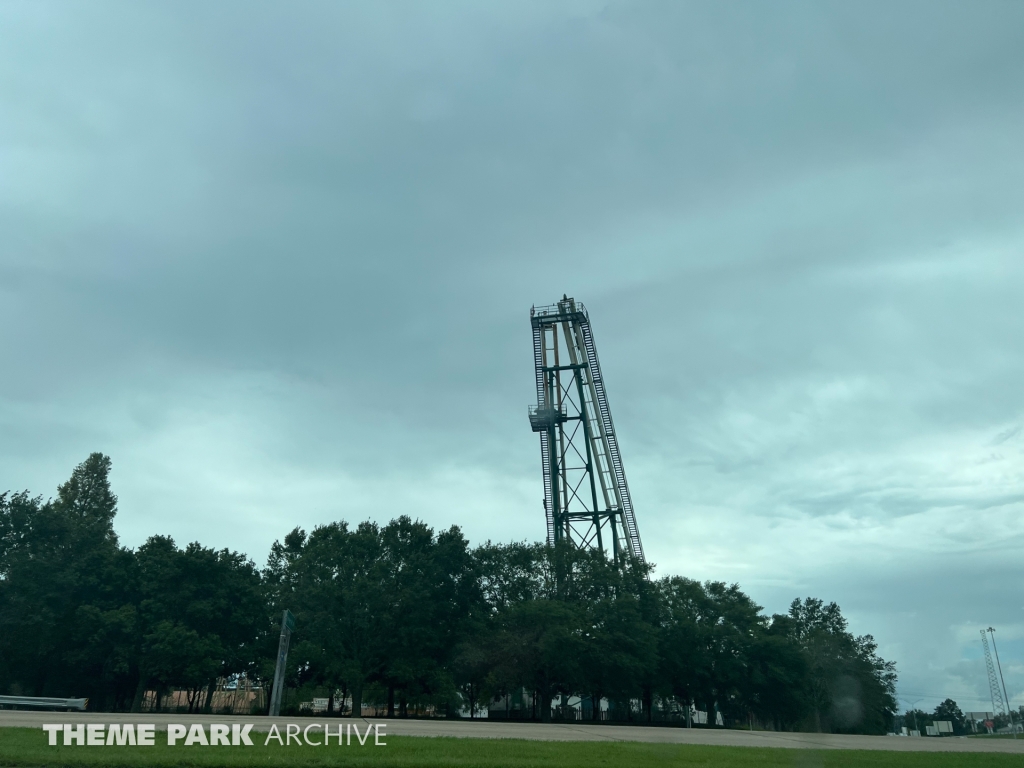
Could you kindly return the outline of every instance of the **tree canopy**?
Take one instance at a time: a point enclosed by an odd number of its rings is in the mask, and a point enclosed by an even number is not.
[[[331,692],[329,707],[335,714],[358,713],[369,689],[385,697],[388,714],[405,715],[411,706],[432,705],[437,712],[476,711],[498,697],[525,691],[534,702],[531,714],[542,720],[565,716],[566,701],[577,696],[586,716],[597,719],[605,708],[618,718],[641,720],[694,708],[708,713],[708,723],[746,724],[753,718],[768,728],[883,733],[894,725],[896,672],[893,663],[879,658],[873,637],[852,635],[838,606],[812,597],[794,600],[787,613],[770,616],[735,584],[670,576],[654,579],[651,568],[632,561],[615,565],[598,553],[524,543],[470,545],[456,526],[440,532],[403,514],[386,524],[335,522],[306,531],[296,528],[274,544],[262,570],[238,551],[208,549],[195,541],[180,549],[169,537],[154,535],[135,550],[120,546],[113,525],[118,502],[110,487],[110,458],[90,454],[50,501],[21,492],[0,494],[0,691],[37,695],[88,696],[96,709],[139,710],[146,692],[184,691],[191,711],[208,707],[217,680],[242,675],[265,684],[273,675],[281,610],[290,609],[298,619],[285,678],[289,686],[316,685]],[[935,712],[963,727],[963,716],[949,700]]]

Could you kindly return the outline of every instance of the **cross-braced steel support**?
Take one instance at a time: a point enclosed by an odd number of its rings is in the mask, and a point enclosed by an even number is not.
[[[582,549],[596,549],[608,554],[618,563],[628,556],[645,563],[587,311],[582,304],[564,296],[556,305],[531,308],[538,404],[529,413],[532,431],[540,433],[548,540],[552,546],[564,541]]]
[[[980,630],[980,631],[985,660],[988,679],[993,709],[993,716],[997,714],[1002,714],[1008,711],[1008,707],[1004,702],[1003,696],[1000,689],[999,680],[989,647],[986,630]]]

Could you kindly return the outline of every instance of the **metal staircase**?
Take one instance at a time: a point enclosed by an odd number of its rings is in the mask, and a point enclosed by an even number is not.
[[[645,559],[618,446],[614,428],[589,319],[580,325],[597,401],[598,408],[608,446],[608,453],[617,488],[624,521],[632,552],[642,563]]]
[[[547,401],[543,370],[543,359],[541,331],[538,327],[534,327],[533,334],[538,405],[536,411],[540,412],[550,407]],[[555,541],[555,525],[551,475],[546,469],[543,474],[544,478],[544,501],[547,530],[547,539],[549,544]],[[542,465],[546,468],[550,467],[551,457],[551,450],[546,435],[542,434],[541,443]]]

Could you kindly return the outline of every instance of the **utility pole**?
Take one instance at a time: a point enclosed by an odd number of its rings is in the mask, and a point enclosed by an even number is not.
[[[989,627],[987,631],[991,634],[992,646],[995,653],[996,662],[999,674],[1000,681],[1002,684],[1002,688],[1006,711],[1009,719],[1011,729],[1014,739],[1016,739],[1016,729],[1013,722],[1013,718],[1009,700],[1007,693],[999,659],[998,652],[994,638],[994,628]]]
[[[287,658],[290,642],[290,636],[295,626],[296,621],[294,616],[287,608],[283,613],[280,638],[274,680],[272,688],[269,709],[269,716],[274,717],[280,716],[280,712]]]
[[[902,700],[910,705],[914,723],[914,730],[919,732],[918,725],[916,719],[916,704],[920,702],[922,699],[913,700],[913,701],[903,698]]]

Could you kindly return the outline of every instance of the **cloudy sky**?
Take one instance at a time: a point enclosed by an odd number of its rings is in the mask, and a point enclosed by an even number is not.
[[[977,630],[995,625],[1012,699],[1024,705],[1024,151],[1024,4],[1017,2],[700,3],[668,2],[345,3],[58,3],[8,1],[0,12],[0,487],[48,495],[91,450],[112,456],[122,542],[135,547],[153,532],[244,551],[262,563],[271,542],[295,526],[409,514],[437,526],[460,525],[472,542],[544,537],[539,449],[525,415],[534,394],[529,309],[569,293],[589,306],[645,548],[660,573],[739,582],[767,611],[781,611],[798,595],[838,601],[856,633],[872,633],[901,672],[900,695],[924,708],[952,695],[965,710],[991,709]]]

